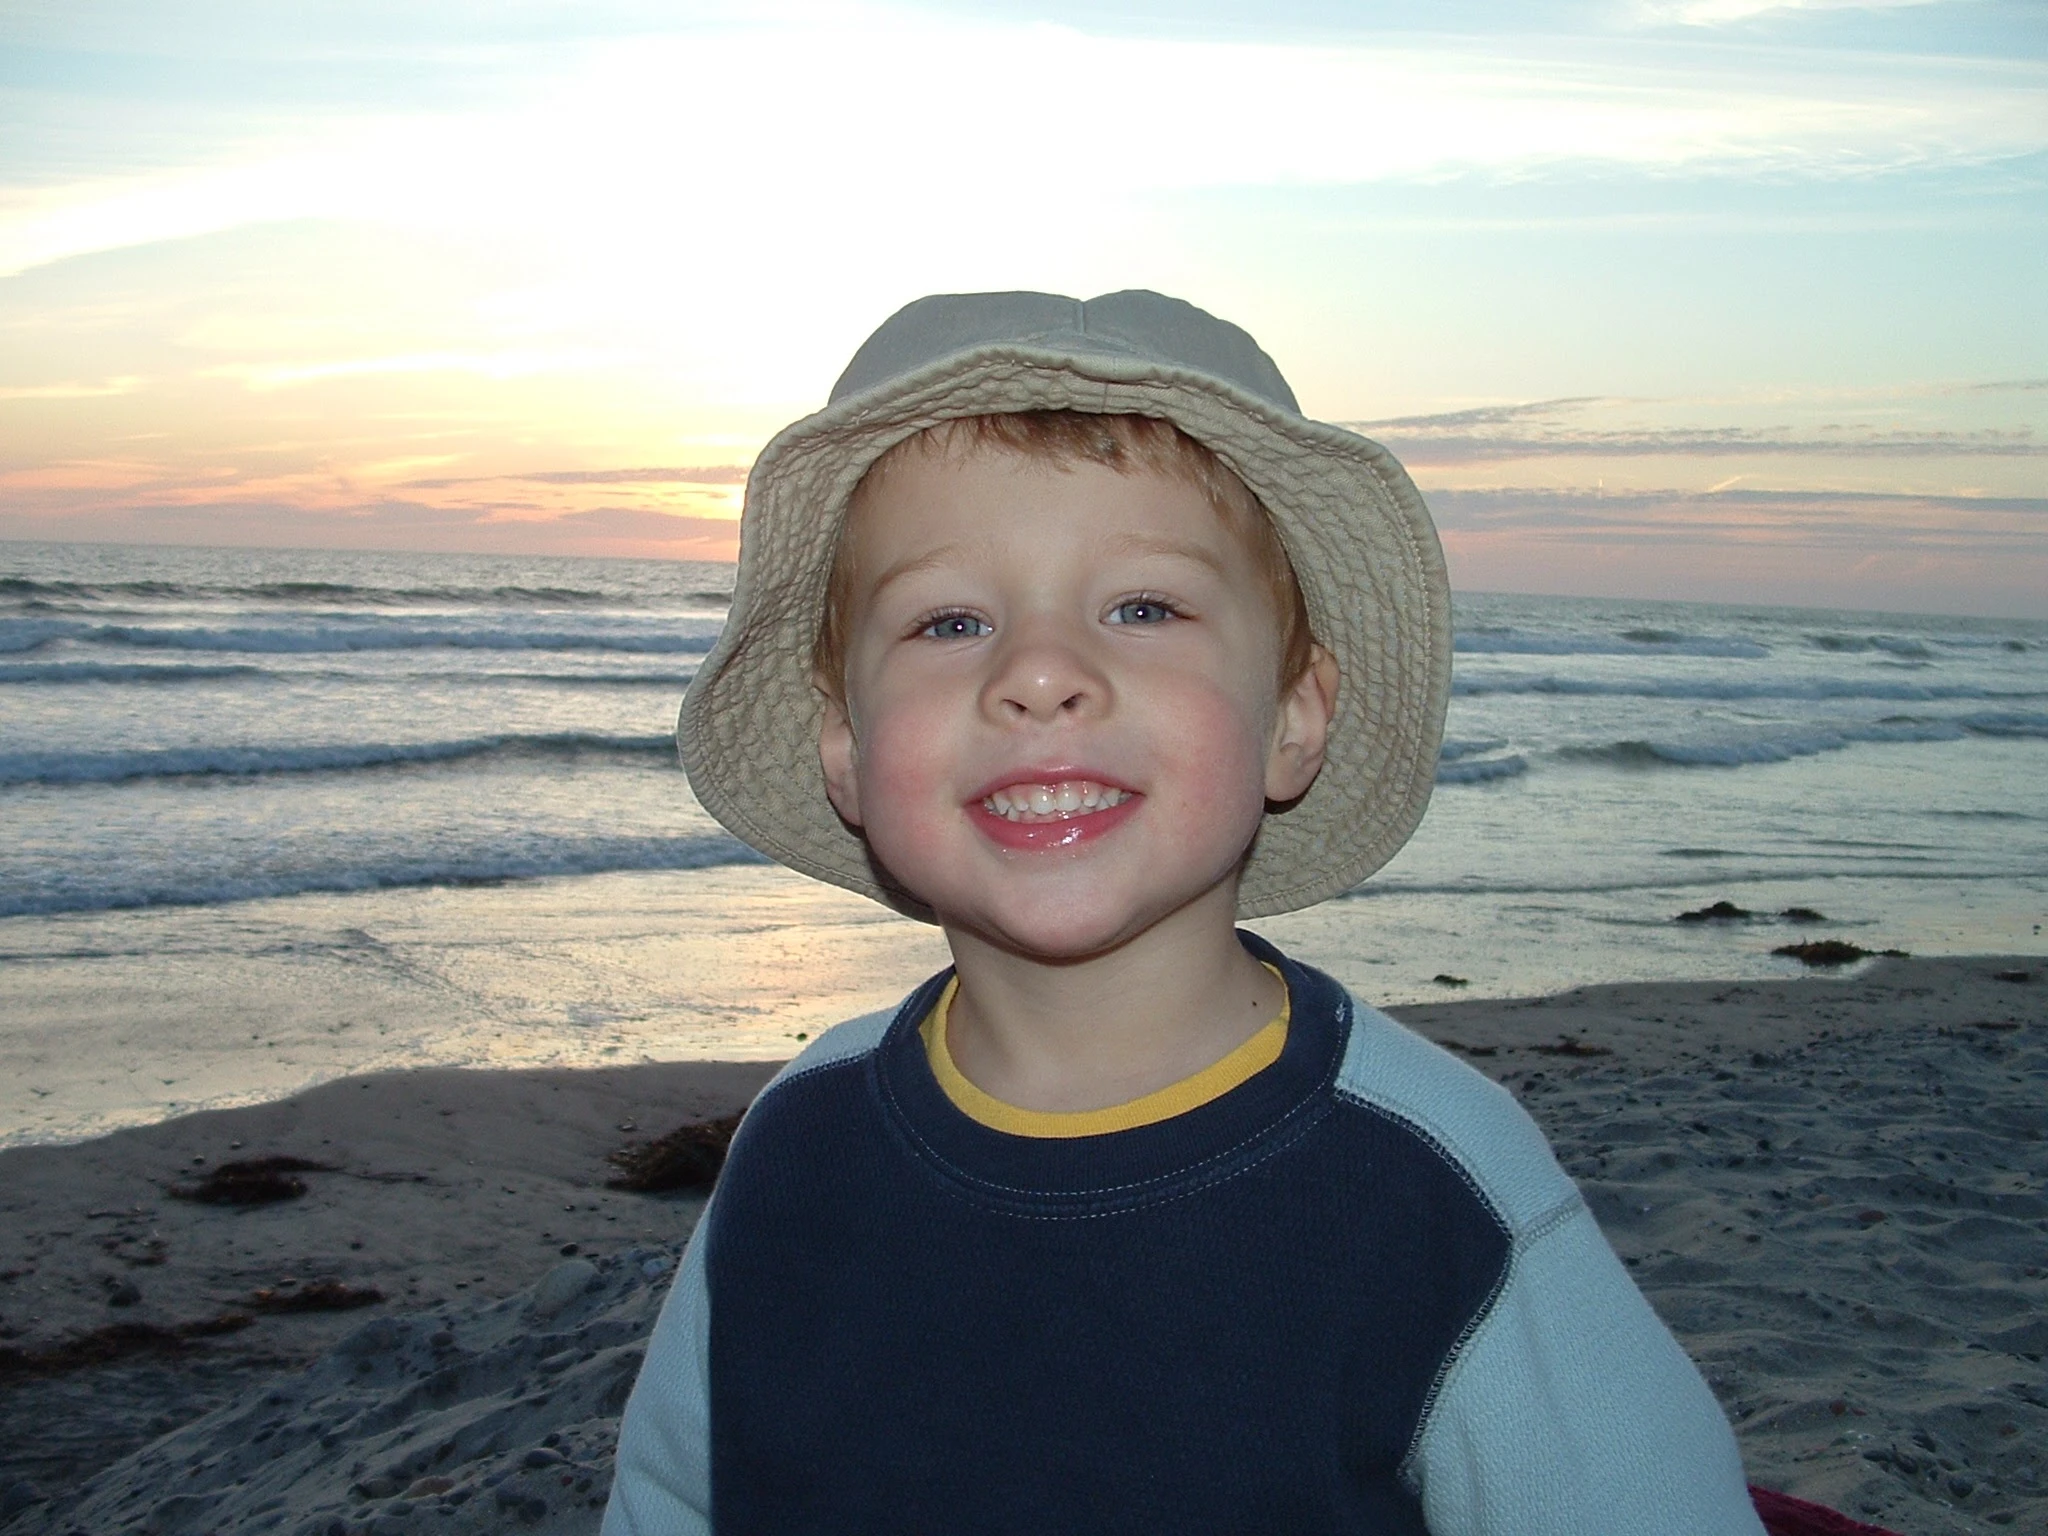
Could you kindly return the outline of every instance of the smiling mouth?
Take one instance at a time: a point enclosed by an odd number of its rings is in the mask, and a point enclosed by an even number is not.
[[[1089,780],[1080,779],[1041,784],[1014,784],[994,791],[981,801],[983,808],[1010,823],[1028,825],[1066,821],[1112,808],[1134,798],[1134,792]]]

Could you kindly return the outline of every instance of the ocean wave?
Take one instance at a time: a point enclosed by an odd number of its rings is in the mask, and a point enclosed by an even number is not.
[[[2048,691],[1995,688],[1976,684],[1926,683],[1878,678],[1806,678],[1702,679],[1677,677],[1579,678],[1549,674],[1483,674],[1453,674],[1452,692],[1460,696],[1540,695],[1715,700],[1807,699],[1912,702],[2026,700],[2048,697]]]
[[[516,584],[397,587],[318,581],[287,581],[244,584],[216,584],[153,580],[97,582],[67,580],[47,581],[18,577],[0,577],[0,602],[90,604],[117,602],[265,602],[309,605],[396,607],[427,605],[482,605],[540,607],[631,606],[634,600],[620,593],[564,586],[529,586]],[[685,601],[729,601],[729,592],[691,592],[678,595]]]
[[[247,664],[201,665],[130,663],[50,662],[46,663],[0,663],[0,685],[25,684],[122,683],[161,684],[225,680],[231,678],[270,675],[265,668]]]
[[[1870,724],[1841,726],[1731,740],[1670,740],[1631,739],[1591,746],[1567,746],[1557,750],[1559,759],[1633,768],[1666,767],[1736,767],[1775,763],[1842,750],[1857,743],[1897,744],[1962,740],[1974,730],[1965,720],[1927,720],[1895,718]],[[2048,734],[2048,722],[2044,722],[2041,734]]]
[[[1531,879],[1491,878],[1482,869],[1454,880],[1406,879],[1381,873],[1331,899],[1339,901],[1395,900],[1403,897],[1433,896],[1490,901],[1502,896],[1601,896],[1655,893],[1657,903],[1649,909],[1649,920],[1662,929],[1673,901],[1684,902],[1689,891],[1714,892],[1750,884],[1790,885],[1843,879],[1845,872],[1836,861],[1733,852],[1729,856],[1756,860],[1754,867],[1721,867],[1686,878],[1671,872],[1640,878]],[[2010,870],[1895,866],[1883,868],[1879,877],[1887,881],[2000,886],[2014,879]],[[1851,878],[1869,871],[1848,871]]]
[[[191,747],[114,752],[0,753],[0,785],[113,783],[135,779],[204,776],[253,776],[351,771],[499,756],[568,756],[605,753],[641,760],[658,755],[672,760],[676,748],[672,736],[625,736],[580,732],[527,735],[514,734],[411,743],[373,743],[283,747]]]
[[[454,679],[439,673],[415,674],[444,681],[482,681],[572,686],[685,688],[694,681],[697,672],[693,670],[676,672],[529,672],[513,671],[466,674]]]
[[[1507,745],[1505,739],[1484,739],[1470,740],[1446,739],[1441,742],[1438,755],[1440,763],[1451,762],[1501,750]]]
[[[206,905],[319,893],[335,894],[422,886],[473,885],[633,871],[682,871],[767,862],[757,852],[727,835],[543,840],[523,848],[393,860],[368,867],[322,868],[233,876],[150,874],[108,881],[42,882],[34,890],[0,891],[0,918],[174,905]]]
[[[1440,760],[1435,776],[1436,784],[1471,784],[1518,776],[1526,772],[1530,764],[1519,753],[1501,757],[1469,757],[1461,759]]]
[[[1758,642],[1737,637],[1692,635],[1666,630],[1632,629],[1609,635],[1573,634],[1542,634],[1507,628],[1481,628],[1456,632],[1453,650],[1467,654],[1588,655],[1676,655],[1741,659],[1763,658],[1771,654],[1769,647]]]
[[[1904,658],[1923,659],[1933,654],[1924,640],[1883,634],[1855,635],[1831,633],[1812,633],[1806,637],[1809,644],[1825,652],[1855,654],[1874,650]]]
[[[0,685],[60,685],[102,683],[158,685],[254,678],[293,683],[315,680],[363,682],[363,674],[333,669],[281,669],[245,663],[226,664],[58,662],[0,663]],[[399,673],[396,677],[444,685],[503,683],[557,686],[686,688],[696,676],[695,670],[639,672],[633,671],[540,672],[517,671],[451,672],[429,670]],[[376,681],[391,682],[395,674],[384,673]]]
[[[2033,712],[1982,712],[1957,717],[1957,723],[1975,733],[1992,736],[2031,737],[2048,737],[2048,714]]]
[[[639,654],[704,654],[715,643],[715,634],[680,632],[672,627],[650,627],[636,631],[427,626],[392,621],[304,627],[264,626],[229,627],[118,625],[50,619],[0,619],[0,654],[29,654],[63,642],[146,649],[268,654],[307,654],[452,648],[490,650],[597,651]]]

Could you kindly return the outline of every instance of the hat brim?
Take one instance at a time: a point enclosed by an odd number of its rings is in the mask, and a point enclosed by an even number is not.
[[[943,421],[977,415],[1061,409],[1165,418],[1216,454],[1268,508],[1301,585],[1313,636],[1336,657],[1342,678],[1323,768],[1304,796],[1267,814],[1241,877],[1237,913],[1246,919],[1299,909],[1349,890],[1387,862],[1419,824],[1432,789],[1450,680],[1452,618],[1442,549],[1420,495],[1392,454],[1360,435],[1285,412],[1210,375],[1139,358],[1055,351],[1006,342],[965,351],[841,401],[788,427],[765,448],[749,476],[734,608],[682,702],[678,746],[699,803],[738,837],[781,863],[929,922],[933,914],[874,864],[863,837],[838,817],[827,797],[817,750],[823,707],[812,680],[813,643],[850,495],[873,462],[897,443]]]

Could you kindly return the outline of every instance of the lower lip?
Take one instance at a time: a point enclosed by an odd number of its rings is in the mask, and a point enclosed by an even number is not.
[[[1117,805],[1056,820],[1033,822],[1012,821],[990,810],[983,802],[973,802],[969,808],[970,817],[979,830],[995,844],[1008,849],[1039,851],[1072,848],[1105,835],[1130,818],[1144,799],[1135,793]]]

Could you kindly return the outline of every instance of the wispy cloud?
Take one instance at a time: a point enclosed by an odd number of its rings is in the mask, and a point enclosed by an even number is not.
[[[1634,12],[1640,20],[1651,23],[1704,27],[1720,26],[1778,13],[1912,9],[1953,2],[1949,0],[1639,0]]]
[[[67,400],[106,398],[131,394],[141,388],[146,381],[139,376],[125,376],[93,382],[68,381],[26,386],[0,386],[0,401]]]
[[[1562,54],[1470,39],[1363,44],[1130,38],[871,5],[825,10],[804,24],[672,26],[667,34],[579,47],[532,80],[526,104],[464,114],[309,108],[293,144],[101,181],[46,174],[0,198],[0,272],[72,254],[293,217],[367,218],[423,227],[531,231],[533,208],[551,208],[551,243],[582,227],[689,251],[702,209],[743,198],[752,218],[784,222],[790,195],[868,228],[881,212],[849,189],[820,148],[857,122],[864,144],[915,144],[923,183],[948,187],[953,212],[999,163],[1004,195],[976,213],[976,224],[1000,223],[1002,208],[1083,193],[1063,160],[1041,154],[1045,122],[1087,123],[1094,143],[1147,145],[1161,122],[1175,123],[1174,152],[1120,157],[1116,194],[1168,188],[1332,185],[1578,164],[1696,172],[1853,173],[2025,155],[2048,147],[2039,101],[2048,70],[2026,60],[1923,61],[1911,72],[1851,56],[1671,56],[1612,38]],[[674,174],[676,145],[694,145],[689,198],[647,197]],[[1029,112],[990,112],[989,102],[1028,102]]]
[[[1987,458],[2028,459],[2048,457],[2048,446],[2030,424],[1966,429],[1900,425],[1886,416],[1884,400],[1800,402],[1807,417],[1830,404],[1851,406],[1853,414],[1877,419],[1770,425],[1599,425],[1584,418],[1688,409],[1688,403],[1582,396],[1341,423],[1377,440],[1414,465],[1444,466],[1525,459],[1793,457],[1907,459]],[[1997,394],[2028,391],[2031,385],[1998,384],[1922,390],[1923,398],[1964,393]],[[1893,400],[1893,410],[1909,409],[1909,402]],[[1689,408],[1696,413],[1712,404],[1695,402]],[[1769,405],[1751,402],[1749,414]]]
[[[460,486],[505,482],[562,485],[655,484],[743,485],[749,472],[747,466],[715,465],[705,466],[626,468],[619,469],[544,471],[481,476],[409,480],[400,483],[400,489],[444,489]]]
[[[406,549],[532,554],[612,554],[729,561],[736,554],[736,526],[730,520],[673,515],[635,507],[598,506],[558,516],[532,517],[391,497],[313,508],[295,500],[200,500],[176,503],[124,502],[97,505],[90,516],[17,504],[0,504],[0,539],[258,545],[309,548]]]
[[[1877,492],[1750,490],[1726,488],[1697,492],[1661,491],[1593,495],[1583,490],[1509,487],[1438,491],[1429,500],[1445,530],[1512,526],[1558,530],[1599,530],[1609,534],[1631,530],[1669,538],[1675,523],[1695,528],[1754,529],[1768,524],[1793,526],[1816,537],[1868,537],[1882,530],[1948,539],[2035,538],[2048,529],[2048,496],[1997,497]]]
[[[1635,493],[1603,496],[1543,489],[1503,488],[1433,492],[1430,496],[1457,588],[1569,593],[2048,617],[2048,496],[1982,497],[1872,493],[1745,491]]]
[[[2037,442],[2029,431],[1924,432],[1847,429],[1804,436],[1734,427],[1714,429],[1629,431],[1587,431],[1516,435],[1474,433],[1464,429],[1388,431],[1365,423],[1347,424],[1380,441],[1404,460],[1420,464],[1441,465],[1535,458],[1789,456],[1931,458],[1961,457],[2048,458],[2048,443]]]
[[[333,380],[388,374],[460,373],[496,379],[507,379],[595,366],[607,360],[604,354],[585,350],[568,352],[524,349],[474,353],[436,352],[292,362],[240,362],[197,369],[195,377],[233,380],[253,389],[272,390]]]
[[[1574,396],[1528,402],[1470,408],[1456,411],[1338,423],[1363,433],[1405,429],[1421,432],[1448,432],[1476,426],[1499,425],[1536,418],[1547,418],[1582,407],[1601,404],[1604,396]]]

